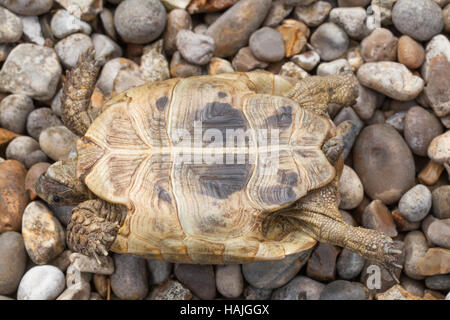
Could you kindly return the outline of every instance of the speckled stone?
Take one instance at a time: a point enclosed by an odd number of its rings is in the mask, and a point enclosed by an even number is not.
[[[27,118],[30,112],[34,109],[34,105],[32,99],[25,95],[21,94],[12,94],[0,101],[0,126],[13,132],[21,134],[25,132]]]
[[[36,266],[27,271],[21,280],[17,294],[17,300],[53,300],[65,289],[65,278],[63,272],[54,266],[46,265],[41,266]]]
[[[427,187],[421,184],[418,184],[404,194],[400,200],[398,205],[399,207],[399,214],[406,218],[408,220],[412,222],[416,222],[424,219],[430,210],[432,205],[432,197],[431,193]]]
[[[432,191],[432,203],[433,215],[439,219],[446,219],[450,218],[450,185],[446,185],[437,188]]]
[[[36,109],[29,113],[26,123],[27,133],[35,139],[38,140],[42,131],[50,127],[63,125],[63,124],[59,117],[54,113],[52,109],[43,107],[45,108],[40,108]]]
[[[143,300],[147,295],[149,290],[148,283],[148,279],[145,260],[136,256],[124,254],[115,254],[113,255],[115,267],[115,271],[111,276],[111,288],[115,295],[117,295],[120,299],[129,300]]]
[[[271,298],[273,300],[319,300],[321,294],[325,286],[325,284],[314,280],[304,276],[297,276],[284,286],[273,291]]]
[[[71,149],[78,137],[68,129],[64,126],[54,126],[46,129],[42,131],[39,137],[39,144],[41,148],[45,153],[50,158],[55,161],[63,160],[69,153]]]
[[[396,61],[397,55],[397,46],[398,40],[389,29],[381,28],[376,28],[370,35],[363,39],[361,43],[361,53],[363,58],[366,62],[389,61]]]

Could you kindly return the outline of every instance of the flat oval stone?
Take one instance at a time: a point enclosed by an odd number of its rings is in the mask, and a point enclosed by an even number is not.
[[[78,61],[81,54],[85,52],[89,49],[94,48],[93,42],[89,36],[83,33],[75,33],[59,41],[55,46],[55,50],[64,67],[69,69],[74,67]]]
[[[405,259],[403,272],[408,276],[413,279],[420,280],[425,277],[419,273],[418,266],[419,263],[425,255],[428,249],[427,241],[424,235],[421,231],[411,231],[405,236],[404,243]]]
[[[337,273],[342,279],[349,280],[356,278],[361,272],[363,268],[365,263],[365,259],[360,255],[348,249],[344,248],[341,252],[337,260],[336,267]]]
[[[65,289],[65,277],[63,272],[56,267],[48,265],[44,265],[42,266],[36,266],[27,271],[21,280],[17,294],[17,300],[53,300]]]
[[[151,284],[155,284],[157,285],[161,284],[168,279],[172,272],[173,268],[173,264],[169,262],[149,259],[147,259],[147,265],[149,272],[149,279]]]
[[[242,294],[244,286],[244,282],[243,277],[241,270],[241,266],[238,264],[231,264],[229,265],[218,265],[216,268],[216,272],[215,276],[216,280],[216,286],[219,293],[228,298],[238,298]]]
[[[425,58],[425,51],[421,44],[417,42],[413,39],[406,35],[404,35],[399,38],[397,51],[398,61],[406,66],[411,69],[416,69],[420,67],[423,63]]]
[[[341,200],[339,208],[346,210],[353,209],[359,205],[363,199],[364,195],[364,191],[363,186],[358,176],[353,169],[345,165],[341,176],[339,182],[338,186],[338,190],[341,196]]]
[[[116,295],[121,299],[128,300],[141,300],[146,297],[149,289],[148,284],[148,279],[145,259],[136,256],[123,254],[114,254],[113,257],[114,258],[115,270],[111,277],[111,288]]]
[[[340,57],[340,56],[344,54],[348,47],[349,43],[349,39],[346,33],[340,27],[333,23],[325,23],[320,25],[312,35],[310,41],[312,46],[316,49],[320,56],[322,60],[326,61],[330,61]]]
[[[46,129],[42,132],[39,138],[39,143],[42,149],[49,157],[55,161],[63,160],[69,153],[74,144],[78,137],[68,129],[64,126],[54,126]]]
[[[216,46],[213,38],[209,36],[195,33],[189,30],[181,30],[177,33],[176,40],[176,46],[178,50],[186,61],[198,65],[203,65],[209,63],[213,55]]]
[[[21,234],[16,232],[11,231],[0,234],[0,295],[9,295],[14,293],[18,287],[25,270],[27,259],[23,238]]]
[[[284,286],[273,291],[271,298],[273,300],[319,300],[321,294],[325,286],[323,283],[314,280],[304,276],[297,276],[290,281]]]
[[[409,109],[405,115],[404,130],[404,136],[406,141],[414,153],[420,156],[426,156],[428,148],[432,140],[443,132],[443,128],[438,118],[434,114],[429,112],[423,108],[418,106],[416,106]]]
[[[281,260],[273,261],[260,261],[242,265],[243,274],[246,280],[252,285],[258,288],[272,289],[281,287],[291,280],[306,263],[312,251],[311,249],[297,254],[290,255]]]
[[[183,264],[179,264],[175,266],[174,273],[178,280],[191,291],[195,295],[199,298],[207,300],[214,299],[216,295],[216,282],[215,277],[214,270],[212,265],[205,265]]]
[[[450,131],[446,131],[446,132],[434,138],[431,142],[428,148],[427,155],[434,161],[440,163],[448,163],[450,160]]]
[[[395,61],[397,56],[397,46],[398,40],[392,33],[389,29],[381,28],[376,28],[370,35],[363,39],[361,43],[361,53],[363,58],[365,62],[388,61]]]
[[[0,91],[24,94],[34,99],[41,101],[45,101],[51,99],[56,92],[62,70],[57,56],[54,49],[29,43],[24,43],[16,46],[9,54],[0,72]],[[16,68],[19,64],[23,68]]]
[[[49,108],[40,108],[36,109],[29,113],[26,124],[27,131],[29,135],[33,137],[34,139],[39,140],[40,135],[42,131],[50,127],[63,125],[63,124],[59,117]]]
[[[60,223],[43,202],[39,201],[33,201],[26,207],[23,215],[22,232],[24,239],[27,252],[32,261],[37,264],[47,264],[65,250],[65,231]]]
[[[354,169],[360,178],[363,184],[365,192],[373,199],[379,199],[386,204],[392,204],[399,200],[402,195],[414,185],[415,171],[415,166],[412,154],[405,142],[398,132],[392,126],[385,124],[374,124],[363,129],[356,141],[353,152]]]
[[[215,21],[207,30],[207,35],[213,38],[216,44],[216,48],[214,55],[218,57],[228,57],[234,55],[238,50],[246,45],[251,35],[263,22],[271,6],[272,2],[271,0],[241,0],[230,8]]]
[[[356,282],[352,282],[344,280],[336,280],[326,285],[321,294],[320,300],[366,300],[368,297],[368,290],[360,283]]]
[[[423,89],[424,85],[424,81],[419,77],[412,74],[404,65],[395,62],[385,61],[377,62],[366,63],[360,67],[357,73],[357,76],[361,84],[374,90],[382,93],[394,99],[404,101],[415,99]]]
[[[432,197],[431,193],[427,187],[423,185],[418,184],[404,194],[400,200],[398,205],[399,207],[399,214],[406,218],[408,220],[412,222],[416,222],[422,220],[427,215],[431,208],[432,202]]]
[[[251,36],[249,41],[249,45],[252,52],[255,57],[260,60],[268,62],[275,62],[279,61],[283,59],[285,55],[285,49],[283,39],[281,35],[278,31],[268,27],[264,27],[254,32]]]
[[[4,128],[20,134],[25,133],[27,118],[30,112],[34,109],[34,105],[32,99],[25,95],[21,94],[11,94],[4,98],[0,103],[0,126]]]
[[[0,207],[0,234],[7,231],[20,231],[23,212],[28,202],[28,197],[25,188],[26,169],[21,163],[15,160],[7,160],[0,163],[0,198],[3,199],[3,203]]]
[[[442,31],[444,25],[442,11],[435,1],[429,0],[416,0],[412,1],[408,0],[398,0],[394,6],[392,12],[392,20],[396,28],[402,33],[410,36],[419,41],[426,41]]]

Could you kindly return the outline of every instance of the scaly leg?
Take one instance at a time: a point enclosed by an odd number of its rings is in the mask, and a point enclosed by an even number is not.
[[[350,105],[354,104],[358,96],[359,92],[357,78],[353,75],[347,74],[345,75],[311,76],[297,82],[297,83],[293,89],[287,93],[287,97],[297,102],[302,107],[313,111],[320,115],[327,116],[327,107],[329,103],[334,103],[344,105]]]
[[[71,220],[67,227],[67,241],[70,249],[88,256],[95,256],[99,262],[98,255],[106,256],[110,247],[113,243],[117,235],[118,230],[122,225],[126,216],[126,209],[123,205],[112,204],[102,200],[98,199],[85,201],[73,209]]]
[[[81,55],[76,65],[67,75],[67,79],[63,86],[62,103],[62,108],[61,112],[63,122],[71,131],[80,136],[83,136],[94,119],[98,116],[99,110],[93,110],[91,107],[91,96],[95,87],[95,83],[100,69],[100,63],[95,60],[95,51],[90,48],[87,52]]]

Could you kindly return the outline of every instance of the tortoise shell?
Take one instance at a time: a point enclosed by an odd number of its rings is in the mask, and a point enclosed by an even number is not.
[[[127,206],[127,216],[111,248],[113,252],[137,254],[146,257],[186,263],[242,263],[258,260],[273,260],[311,248],[315,243],[314,239],[298,230],[290,230],[284,220],[276,218],[275,211],[287,208],[310,191],[330,183],[335,175],[335,169],[327,160],[321,148],[329,136],[332,125],[329,120],[301,107],[293,100],[273,94],[256,92],[255,85],[247,74],[234,73],[212,76],[204,76],[155,82],[131,89],[113,98],[104,106],[105,110],[92,124],[85,135],[77,143],[78,160],[77,175],[96,196],[109,202]]]

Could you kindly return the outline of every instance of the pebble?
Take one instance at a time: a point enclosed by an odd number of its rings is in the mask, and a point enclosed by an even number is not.
[[[223,73],[234,72],[234,70],[231,63],[227,60],[221,58],[213,57],[210,62],[208,66],[208,74],[210,75],[214,75]]]
[[[352,106],[354,110],[361,119],[365,120],[369,120],[373,115],[379,104],[380,94],[362,85],[358,81],[359,94],[355,104]]]
[[[382,93],[394,99],[404,101],[415,99],[423,89],[424,85],[424,81],[419,77],[412,74],[404,65],[395,62],[385,61],[380,62],[372,62],[366,63],[360,67],[357,73],[358,80],[365,86]]]
[[[60,39],[62,39],[72,34],[81,32],[89,35],[92,31],[91,26],[87,23],[70,14],[67,10],[60,9],[53,14],[50,24],[51,30],[54,36]]]
[[[396,61],[397,53],[397,46],[398,40],[389,29],[381,28],[377,28],[368,36],[362,40],[361,45],[361,53],[363,58],[366,62],[389,61]]]
[[[162,3],[169,9],[186,9],[191,1],[192,0],[161,0]],[[122,1],[124,0],[112,0],[118,2]]]
[[[27,271],[20,282],[17,294],[17,300],[53,300],[58,297],[65,287],[65,277],[62,271],[53,266],[47,265],[36,266]]]
[[[98,274],[109,275],[113,274],[115,269],[114,264],[113,258],[110,256],[100,256],[99,259],[101,263],[100,265],[95,257],[89,257],[85,255],[78,253],[72,253],[69,258],[71,265],[77,269],[81,272]]]
[[[61,105],[62,89],[60,89],[57,93],[52,100],[51,104],[51,108],[54,113],[55,114],[59,117],[61,117]]]
[[[400,283],[403,288],[409,292],[417,296],[422,297],[424,296],[424,293],[425,287],[422,281],[417,280],[410,278],[405,275],[402,275],[400,279]]]
[[[40,201],[32,201],[24,210],[22,222],[22,234],[24,238],[25,247],[31,260],[36,264],[47,264],[65,250],[65,232],[61,224],[53,215],[46,205]]]
[[[363,199],[364,195],[364,191],[363,186],[358,176],[352,168],[346,165],[345,164],[338,184],[338,190],[341,197],[341,201],[339,207],[341,209],[347,210],[356,208],[360,204]]]
[[[356,128],[356,135],[358,135],[362,128],[363,128],[364,124],[355,112],[352,107],[345,107],[341,109],[340,110],[339,112],[336,116],[333,121],[335,124],[337,126],[343,122],[346,121],[351,121],[354,126],[355,124]]]
[[[147,265],[149,272],[149,276],[150,284],[160,285],[161,284],[167,280],[171,274],[173,269],[173,264],[169,262],[149,259],[147,259]]]
[[[89,283],[83,282],[85,283],[78,283],[69,288],[66,289],[62,294],[58,296],[56,300],[90,300],[91,291],[90,293],[91,288]]]
[[[117,36],[116,31],[114,27],[114,18],[112,13],[109,9],[105,8],[103,8],[99,15],[101,22],[106,34],[107,35],[111,38],[115,40],[117,40]]]
[[[50,127],[63,125],[63,124],[59,117],[49,108],[38,108],[29,113],[27,120],[27,133],[35,139],[38,140],[42,131]]]
[[[415,170],[415,166],[412,154],[407,145],[399,133],[392,126],[385,124],[375,124],[364,128],[357,139],[353,151],[353,167],[363,184],[365,192],[373,199],[379,199],[386,204],[392,204],[398,201],[402,195],[414,185]]]
[[[347,34],[350,38],[360,40],[369,34],[371,30],[370,31],[366,25],[367,14],[365,10],[361,7],[341,7],[337,8],[333,8],[330,12],[329,16],[329,20],[342,28]]]
[[[320,25],[327,17],[332,7],[331,4],[325,1],[318,1],[306,6],[299,6],[295,7],[294,12],[294,18],[303,22],[310,27],[315,27]]]
[[[397,236],[396,226],[394,222],[391,214],[388,208],[384,205],[382,201],[378,200],[373,200],[365,209],[362,215],[362,225],[367,228],[377,230],[382,232],[391,237]]]
[[[425,235],[420,231],[410,231],[406,236],[404,240],[404,246],[405,258],[403,272],[409,277],[417,280],[421,280],[425,277],[419,273],[418,268],[418,264],[422,259],[425,255],[428,249],[427,241]]]
[[[444,185],[446,186],[441,186],[437,188],[432,191],[432,204],[433,214],[436,218],[441,219],[446,219],[450,218],[450,185]]]
[[[107,36],[102,34],[94,33],[92,36],[92,42],[95,49],[95,56],[96,60],[101,61],[104,63],[109,60],[122,56],[123,52],[121,47],[115,42]]]
[[[141,85],[146,82],[140,77],[141,71],[138,64],[131,60],[123,58],[114,58],[116,59],[109,60],[103,67],[97,82],[97,86],[106,97],[109,97],[133,87]]]
[[[301,52],[307,42],[310,32],[309,28],[303,23],[299,21],[292,19],[284,19],[281,26],[277,27],[278,32],[280,33],[283,39],[285,50],[285,56],[290,57]]]
[[[94,286],[100,297],[104,299],[107,297],[108,285],[108,278],[104,275],[98,274],[94,274],[93,276],[93,280]]]
[[[434,218],[432,215],[430,215],[424,219],[422,223],[422,229],[427,239],[431,241],[435,245],[444,248],[450,249],[450,219],[444,219],[442,220]]]
[[[23,38],[25,41],[32,42],[39,45],[43,45],[45,44],[45,40],[42,34],[42,31],[40,23],[38,17],[34,16],[20,16],[23,26]]]
[[[450,33],[450,2],[443,10],[444,28],[445,32]]]
[[[443,55],[439,55],[427,63],[427,68],[425,68],[425,74],[427,77],[427,84],[424,91],[424,95],[436,115],[440,117],[450,116],[450,88],[446,85],[450,80],[450,58]]]
[[[58,59],[58,57],[53,49],[33,44],[25,43],[16,46],[9,54],[0,72],[0,91],[24,94],[36,100],[43,101],[51,99],[56,92],[60,76],[62,71]],[[17,68],[17,64],[23,66],[23,68]]]
[[[420,260],[417,266],[417,270],[421,276],[429,276],[441,274],[445,274],[450,273],[450,250],[441,248],[430,248],[426,253],[424,257]]]
[[[53,4],[53,0],[17,0],[13,1],[9,0],[0,0],[0,4],[15,13],[23,15],[40,15],[45,13],[49,11]]]
[[[176,38],[179,31],[184,29],[191,30],[193,25],[191,17],[187,11],[182,9],[175,9],[170,11],[167,17],[167,25],[163,36],[164,42],[164,49],[167,55],[172,55],[177,51],[176,42]]]
[[[411,69],[416,69],[420,67],[423,63],[425,58],[425,51],[421,44],[417,42],[413,39],[406,35],[404,35],[399,38],[398,43],[397,51],[398,61],[406,66]]]
[[[6,159],[12,159],[17,160],[26,165],[27,160],[29,156],[32,152],[40,149],[39,144],[36,140],[28,136],[20,136],[11,141],[6,149]]]
[[[352,68],[351,66],[346,59],[338,59],[333,61],[321,63],[317,68],[317,75],[319,76],[323,76],[339,74],[351,74],[352,72]]]
[[[216,44],[214,55],[218,57],[227,57],[235,55],[240,49],[246,45],[251,35],[263,22],[271,7],[272,1],[270,0],[241,0],[234,5],[219,17],[207,30],[207,35],[213,38]]]
[[[450,61],[450,42],[445,35],[439,34],[434,37],[430,40],[426,46],[425,51],[425,61],[422,66],[421,71],[423,78],[426,82],[429,82],[429,78],[433,74],[431,66],[435,65],[435,58],[439,56],[445,56]]]
[[[399,232],[411,231],[416,230],[420,228],[420,222],[411,222],[398,213],[398,209],[397,209],[393,211],[392,212],[392,216]]]
[[[244,293],[244,295],[246,300],[269,300],[271,297],[273,290],[271,289],[257,288],[251,285],[249,285],[245,288]]]
[[[368,297],[368,290],[360,283],[356,282],[352,282],[344,280],[336,280],[326,285],[323,290],[320,296],[320,300],[366,300]]]
[[[428,288],[436,290],[449,291],[450,289],[450,274],[445,274],[447,275],[437,275],[425,278],[425,284]]]
[[[45,173],[47,169],[50,165],[50,163],[44,162],[39,162],[30,167],[26,175],[25,182],[25,188],[27,192],[29,200],[35,200],[37,196],[37,194],[35,190],[35,185],[41,175],[41,174]]]
[[[293,6],[285,4],[285,0],[274,0],[270,9],[263,23],[263,26],[275,27],[276,26],[282,22],[286,17],[290,15],[294,8]]]
[[[309,76],[309,75],[306,71],[301,68],[296,64],[292,62],[286,62],[286,63],[282,65],[279,75],[296,79],[300,80],[305,78]]]
[[[297,276],[284,286],[273,291],[271,298],[273,300],[319,300],[321,294],[325,286],[323,283],[314,280],[304,276]]]
[[[243,276],[241,270],[241,266],[238,264],[232,264],[228,265],[218,265],[216,268],[216,272],[215,274],[217,291],[222,295],[227,298],[238,298],[242,294],[244,286],[244,281]]]
[[[55,46],[55,50],[57,54],[60,59],[63,66],[69,69],[74,67],[78,61],[81,54],[85,52],[89,49],[95,47],[91,39],[88,35],[81,33],[75,33],[59,41]]]
[[[153,300],[190,300],[192,297],[192,293],[180,283],[173,280],[169,280],[164,283],[153,289],[148,298],[146,299]]]
[[[177,33],[176,40],[176,46],[178,50],[181,54],[185,60],[193,64],[199,65],[203,65],[209,63],[213,55],[216,46],[213,38],[209,36],[195,33],[189,30],[182,29]]]
[[[414,153],[420,156],[426,156],[428,148],[432,140],[443,132],[443,128],[437,117],[423,108],[418,106],[416,106],[409,109],[406,114],[405,119],[404,136],[406,141],[413,152]]]
[[[25,133],[27,119],[28,115],[34,108],[33,100],[27,96],[22,94],[12,94],[0,101],[0,125],[1,127],[20,134]]]
[[[216,298],[216,283],[213,266],[211,265],[179,264],[175,265],[174,273],[177,279],[185,286],[196,296],[204,300],[210,300]]]
[[[333,23],[328,22],[323,24],[318,27],[312,35],[310,40],[311,44],[319,54],[322,60],[326,61],[330,61],[340,57],[345,53],[348,47],[349,43],[349,39],[347,35],[342,28]]]
[[[326,243],[318,243],[320,244],[316,247],[308,261],[306,271],[307,276],[314,279],[321,281],[330,281],[335,280],[336,270],[336,259],[339,253],[339,248],[330,244]]]
[[[255,57],[259,60],[267,62],[277,62],[283,59],[285,55],[285,51],[284,44],[282,36],[278,31],[273,29],[269,27],[263,27],[252,34],[249,41],[249,45],[252,52]]]
[[[143,50],[143,54],[141,58],[140,71],[141,71],[140,78],[148,82],[161,81],[166,80],[170,78],[170,73],[169,64],[163,52],[163,40],[159,40],[148,46],[145,46]]]
[[[70,264],[70,262],[69,258],[72,253],[70,250],[65,250],[53,260],[48,264],[55,266],[63,272],[67,272],[66,271]]]
[[[92,275],[93,274],[89,273],[82,272],[72,265],[69,265],[66,271],[66,284],[67,288],[70,288],[76,286],[76,285],[81,283],[85,283],[89,284],[89,283],[92,279]]]
[[[23,25],[21,19],[14,14],[10,11],[0,6],[0,43],[12,43],[16,42],[21,38],[23,31]]]
[[[197,65],[191,64],[184,60],[179,51],[175,52],[170,63],[170,73],[173,78],[185,78],[193,76],[197,76],[202,74],[202,67]]]
[[[344,248],[341,252],[337,260],[336,266],[336,270],[339,277],[346,280],[350,280],[356,278],[360,274],[363,269],[365,263],[365,259],[360,255],[346,248]]]
[[[401,111],[395,113],[387,119],[386,118],[386,123],[390,125],[395,128],[395,129],[401,133],[403,133],[404,129],[404,125],[406,113],[406,111]]]
[[[420,297],[408,292],[399,285],[395,285],[388,290],[382,293],[379,293],[374,297],[378,300],[421,300]]]
[[[431,193],[427,187],[421,184],[419,184],[414,187],[405,193],[401,198],[398,205],[399,207],[399,214],[406,218],[408,221],[414,222],[421,221],[427,215],[431,208],[432,202],[432,197]]]
[[[74,207],[75,206],[50,206],[51,209],[53,213],[61,223],[65,226],[69,223],[72,215],[72,211]]]
[[[58,3],[72,14],[84,21],[90,21],[94,20],[98,13],[102,11],[103,7],[103,2],[96,0],[54,0]]]
[[[429,145],[427,153],[430,158],[436,162],[441,163],[450,163],[450,131],[446,131],[446,132],[434,138]]]
[[[239,72],[245,72],[260,68],[262,69],[267,67],[268,65],[267,63],[259,60],[253,55],[251,50],[250,47],[242,47],[233,59],[232,61],[232,65],[233,69]]]
[[[78,137],[68,129],[64,126],[55,126],[44,129],[41,133],[39,140],[39,144],[41,148],[45,153],[48,157],[55,161],[57,161],[65,159],[69,153],[72,147],[75,143]]]
[[[242,269],[245,280],[252,285],[258,288],[273,289],[283,286],[291,280],[307,262],[312,250],[312,249],[288,256],[281,260],[271,261],[260,261],[242,265]]]
[[[3,200],[4,204],[0,208],[0,234],[9,231],[20,231],[22,220],[22,214],[28,202],[28,197],[25,188],[25,183],[26,171],[24,165],[15,160],[7,160],[0,162],[0,196]]]
[[[320,61],[320,57],[318,53],[314,51],[307,51],[307,52],[299,54],[292,56],[290,60],[306,71],[310,71],[314,69],[319,63]]]
[[[143,300],[147,295],[149,290],[147,270],[146,269],[146,263],[145,259],[136,256],[124,254],[115,254],[113,255],[115,267],[115,271],[111,276],[111,288],[115,295],[121,299],[128,300]]]
[[[166,10],[159,0],[124,0],[116,8],[114,16],[114,22],[116,30],[120,36],[125,42],[139,44],[149,43],[156,39],[163,33],[166,23]]]
[[[419,182],[420,182],[426,185],[430,186],[436,183],[441,175],[444,169],[444,165],[434,162],[433,160],[429,160],[426,166],[419,172],[418,177]]]
[[[444,25],[442,11],[440,7],[432,0],[417,0],[413,1],[407,0],[398,0],[394,6],[392,12],[392,20],[396,28],[402,33],[410,36],[416,40],[421,41],[427,41],[437,34],[440,33]]]
[[[22,235],[17,232],[11,231],[0,234],[0,295],[9,295],[14,293],[18,287],[25,270],[27,258]]]

